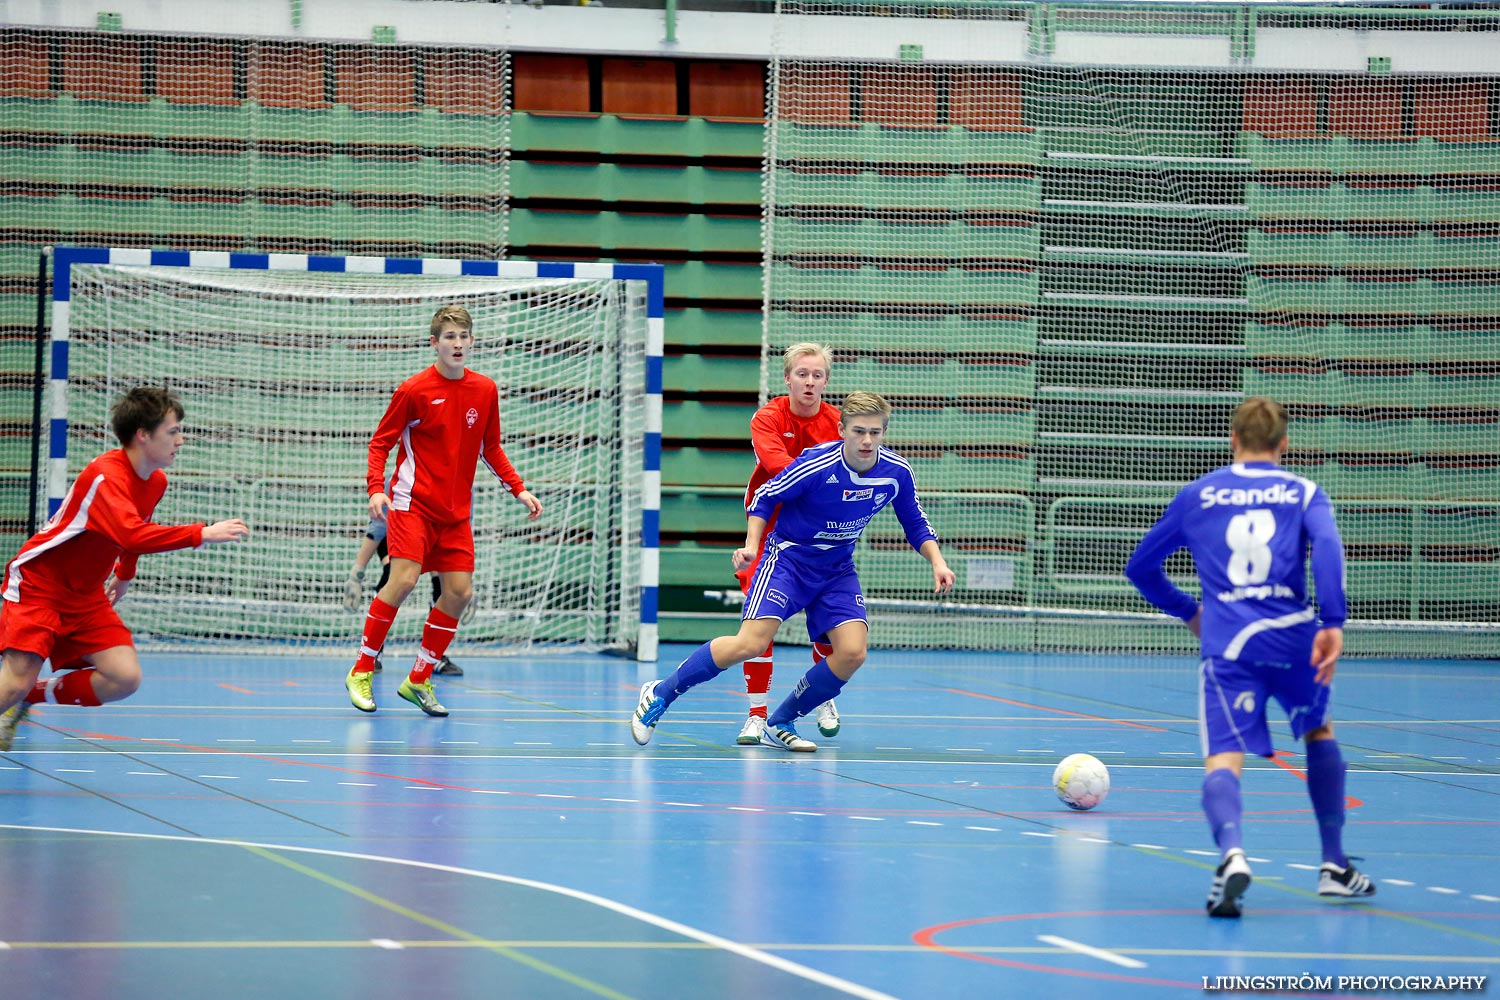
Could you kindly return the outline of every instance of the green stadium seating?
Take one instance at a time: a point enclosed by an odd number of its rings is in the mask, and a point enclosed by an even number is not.
[[[557,115],[517,112],[511,115],[511,144],[514,149],[529,151],[557,151],[688,157],[738,157],[760,159],[763,153],[765,127],[761,122],[719,120],[699,118],[630,118],[612,115]]]
[[[1034,225],[981,225],[961,220],[891,221],[863,218],[804,219],[785,215],[774,220],[770,230],[773,254],[858,255],[876,253],[884,257],[964,258],[1034,260],[1040,256],[1041,227]]]
[[[509,237],[512,244],[518,246],[569,246],[611,249],[658,249],[684,251],[693,253],[724,252],[758,253],[760,246],[760,218],[698,215],[654,215],[614,212],[572,212],[516,208],[510,213]]]
[[[778,125],[778,156],[812,164],[818,161],[927,164],[1034,165],[1041,161],[1041,146],[1034,132],[1023,130],[970,129],[962,126],[901,128],[875,124],[817,125],[783,122]]]
[[[697,486],[701,485],[728,486],[744,486],[755,466],[755,458],[747,443],[739,448],[709,449],[693,447],[664,448],[662,455],[662,484]]]
[[[1234,155],[1227,150],[1224,135],[1216,131],[1164,129],[1160,131],[1132,130],[1110,131],[1106,129],[1076,128],[1045,125],[1036,129],[1045,152],[1070,152],[1135,157],[1188,157],[1221,158]]]
[[[606,201],[680,202],[699,205],[718,204],[760,205],[762,176],[758,169],[694,166],[678,167],[656,167],[601,163],[564,163],[518,160],[511,164],[511,195],[513,199],[549,198]]]
[[[773,280],[781,295],[791,301],[826,301],[860,303],[900,303],[985,306],[996,305],[1034,305],[1039,294],[1038,274],[1028,268],[1005,269],[923,268],[876,267],[868,265],[847,268],[796,266],[777,263],[772,266],[780,271]]]
[[[757,393],[760,385],[760,362],[758,358],[687,355],[665,357],[663,365],[663,381],[666,392],[728,392]]]
[[[890,316],[872,312],[850,312],[836,317],[844,324],[837,336],[829,335],[836,349],[889,350],[910,350],[916,342],[937,345],[947,352],[1010,352],[1034,354],[1037,348],[1037,322],[1035,318],[1015,316],[979,319],[961,315]],[[804,321],[796,311],[773,308],[769,322],[772,344],[783,345],[795,342],[804,336]],[[831,317],[823,314],[818,319],[825,330]]]
[[[1246,185],[1246,203],[1251,218],[1270,218],[1425,222],[1442,221],[1465,222],[1500,222],[1500,191],[1436,188],[1428,184],[1409,187],[1365,188],[1336,183],[1314,188],[1266,184],[1252,181]]]
[[[678,536],[702,534],[743,534],[745,526],[744,488],[754,467],[754,460],[752,456],[743,470],[743,482],[730,486],[700,490],[690,486],[664,488],[662,500],[662,523],[664,530]],[[713,549],[722,557],[724,567],[728,567],[728,550]]]
[[[750,438],[750,422],[757,408],[754,404],[726,403],[686,400],[664,404],[662,422],[664,438],[685,438],[703,440],[724,440],[745,444]]]
[[[888,396],[926,396],[947,399],[963,399],[1001,397],[1016,399],[1032,399],[1036,394],[1036,366],[1025,357],[962,359],[925,356],[919,361],[910,359],[861,357],[839,362],[835,375],[838,385],[852,389],[856,387]]]
[[[988,455],[981,457],[971,457],[952,452],[933,457],[903,449],[897,446],[896,450],[912,464],[918,489],[922,491],[1011,492],[1031,491],[1036,486],[1036,465],[1034,457],[1018,453],[1013,456]]]
[[[1479,281],[1438,281],[1426,278],[1399,280],[1353,280],[1338,276],[1320,280],[1305,280],[1250,274],[1245,279],[1246,294],[1254,310],[1344,314],[1373,314],[1419,316],[1440,316],[1447,315],[1500,317],[1500,282]]]
[[[731,545],[702,546],[689,542],[666,544],[661,549],[660,583],[662,587],[691,587],[737,591],[738,586],[730,561]],[[724,522],[732,526],[729,531],[743,531],[744,518],[743,505],[736,500],[737,522],[733,519]],[[668,524],[668,504],[664,497],[663,520]],[[727,615],[738,618],[738,606],[726,610]],[[697,632],[683,634],[680,638],[688,638]],[[674,624],[669,621],[663,623],[664,629]]]
[[[1421,324],[1368,327],[1347,325],[1341,322],[1307,326],[1270,324],[1249,321],[1244,324],[1246,353],[1253,357],[1286,357],[1372,359],[1401,359],[1417,361],[1492,361],[1500,359],[1500,322],[1494,330],[1470,329],[1467,324],[1452,330]]]
[[[954,211],[1035,211],[1041,206],[1041,181],[1035,176],[984,177],[936,170],[921,173],[862,170],[832,171],[807,171],[783,171],[778,177],[775,195],[778,204],[816,206],[856,206],[862,208],[944,209]]]
[[[761,343],[762,329],[762,314],[759,310],[745,309],[707,309],[699,307],[666,310],[665,335],[667,345],[692,346],[757,346]]]
[[[1290,139],[1268,137],[1252,132],[1242,132],[1236,137],[1235,154],[1250,160],[1255,170],[1266,171],[1397,174],[1458,174],[1491,175],[1497,173],[1494,141],[1462,142],[1441,141],[1428,137],[1395,141],[1361,140],[1338,136]]]

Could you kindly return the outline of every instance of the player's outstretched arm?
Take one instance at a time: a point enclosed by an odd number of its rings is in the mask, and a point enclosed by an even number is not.
[[[209,525],[203,529],[202,544],[216,544],[240,540],[249,536],[250,530],[243,520],[237,518],[222,521]]]
[[[528,520],[536,520],[542,512],[543,506],[539,499],[528,490],[523,489],[519,493],[515,494],[516,499],[525,505],[529,511]]]
[[[919,551],[928,560],[932,567],[935,586],[934,593],[946,593],[951,591],[956,580],[956,574],[949,568],[937,542],[933,540],[929,540],[923,543]]]

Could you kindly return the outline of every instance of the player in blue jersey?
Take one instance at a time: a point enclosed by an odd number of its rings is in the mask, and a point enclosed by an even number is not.
[[[635,742],[645,745],[666,709],[684,692],[766,649],[782,621],[805,609],[809,637],[832,647],[828,657],[811,668],[767,720],[759,739],[763,745],[796,752],[814,752],[817,745],[797,735],[795,720],[835,697],[867,657],[868,630],[864,602],[853,560],[854,545],[873,517],[887,505],[894,509],[910,544],[931,564],[936,594],[948,591],[955,582],[917,495],[911,467],[897,454],[881,445],[892,408],[882,397],[868,392],[852,392],[844,399],[839,424],[840,440],[813,446],[754,492],[748,505],[746,543],[731,556],[737,572],[755,560],[768,521],[779,504],[780,510],[747,594],[739,633],[702,644],[668,678],[644,684],[630,725]]]
[[[1124,573],[1150,603],[1183,620],[1201,641],[1200,735],[1205,759],[1202,805],[1222,855],[1206,905],[1210,916],[1238,918],[1252,876],[1242,847],[1240,778],[1246,753],[1274,757],[1266,716],[1266,701],[1273,696],[1287,712],[1293,736],[1305,742],[1307,788],[1319,827],[1323,856],[1318,885],[1319,895],[1345,898],[1373,895],[1374,883],[1351,865],[1341,843],[1345,814],[1345,765],[1333,731],[1330,704],[1331,684],[1342,649],[1346,612],[1343,552],[1331,502],[1317,484],[1286,471],[1278,464],[1287,446],[1287,416],[1283,406],[1265,397],[1249,397],[1235,409],[1229,433],[1233,462],[1186,486],[1171,502],[1129,559]],[[1163,565],[1182,546],[1191,552],[1203,593],[1202,604],[1170,582]],[[1318,610],[1308,604],[1306,562],[1310,550]]]

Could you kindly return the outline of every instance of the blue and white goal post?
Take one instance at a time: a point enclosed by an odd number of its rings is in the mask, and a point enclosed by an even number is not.
[[[364,482],[369,439],[398,384],[433,363],[429,324],[437,307],[460,303],[474,318],[475,346],[465,364],[501,387],[502,447],[545,511],[532,523],[496,478],[479,469],[474,498],[475,598],[459,638],[498,653],[589,648],[627,650],[644,662],[657,659],[665,271],[657,265],[62,247],[53,250],[49,395],[47,513],[56,512],[81,465],[117,444],[109,428],[109,408],[123,391],[137,384],[167,385],[184,403],[186,440],[155,521],[174,523],[244,517],[253,533],[245,544],[152,556],[141,564],[152,585],[132,591],[142,644],[239,649],[287,644],[347,644],[358,623],[343,605],[370,599],[374,586],[350,570],[369,518]],[[420,627],[419,615],[402,615],[395,639]]]

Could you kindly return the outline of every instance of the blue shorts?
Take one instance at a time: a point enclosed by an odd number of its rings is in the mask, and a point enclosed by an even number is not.
[[[815,558],[799,556],[795,551],[767,544],[746,597],[742,614],[744,620],[772,618],[785,621],[800,611],[805,611],[809,638],[816,642],[827,642],[828,632],[849,621],[859,621],[868,625],[862,593],[853,562],[845,558],[824,563]]]
[[[1204,756],[1232,751],[1274,757],[1266,710],[1267,699],[1274,697],[1288,716],[1292,735],[1300,741],[1308,732],[1331,722],[1331,687],[1317,684],[1315,670],[1305,659],[1292,662],[1259,662],[1207,657],[1200,664],[1201,677],[1199,727]]]

